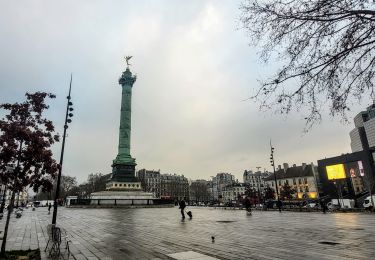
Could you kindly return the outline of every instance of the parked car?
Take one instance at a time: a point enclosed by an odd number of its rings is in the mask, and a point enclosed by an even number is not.
[[[306,208],[313,208],[314,209],[319,208],[319,205],[316,203],[308,203],[303,207]]]
[[[332,199],[331,201],[327,203],[327,207],[329,210],[333,210],[341,208],[346,208],[346,209],[350,208],[354,208],[355,203],[354,200],[350,199]]]

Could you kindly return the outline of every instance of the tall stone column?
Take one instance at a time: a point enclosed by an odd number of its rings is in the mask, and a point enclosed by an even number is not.
[[[136,162],[130,153],[131,131],[131,112],[132,90],[133,85],[136,80],[136,76],[133,76],[128,66],[120,78],[119,83],[122,88],[121,108],[120,121],[119,136],[118,153],[112,164],[112,174],[111,178],[107,184],[107,190],[140,190],[141,188],[140,183],[135,176],[135,170]]]
[[[132,158],[130,154],[131,129],[131,111],[132,89],[133,85],[136,80],[136,76],[135,78],[130,71],[128,67],[125,72],[124,71],[118,83],[122,86],[121,112],[120,120],[119,137],[118,154],[114,162],[115,163],[135,163],[135,159]]]

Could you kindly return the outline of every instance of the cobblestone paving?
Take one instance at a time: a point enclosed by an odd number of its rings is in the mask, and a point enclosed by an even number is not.
[[[331,214],[294,212],[256,211],[251,215],[247,215],[244,211],[192,207],[193,219],[181,221],[178,208],[128,209],[72,209],[59,208],[58,224],[66,229],[72,241],[71,250],[74,259],[169,259],[178,253],[192,251],[205,256],[209,259],[213,258],[224,259],[375,259],[375,215],[371,214],[345,213],[337,213]],[[39,208],[35,211],[25,210],[23,217],[19,219],[12,217],[11,230],[8,242],[8,249],[44,248],[46,243],[46,226],[51,220],[52,214],[48,216],[46,208]],[[211,236],[216,237],[213,243]],[[5,222],[3,218],[1,225]]]

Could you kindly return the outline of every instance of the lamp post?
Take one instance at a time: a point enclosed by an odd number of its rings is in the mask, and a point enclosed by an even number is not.
[[[259,178],[256,177],[258,176],[255,176],[257,180],[258,196],[259,206],[260,204],[262,195],[261,197],[261,193],[260,188],[261,176],[261,172],[259,170],[263,167],[258,167],[260,166],[256,167],[257,169],[258,174],[259,172]],[[262,197],[262,201],[263,203],[263,199]]]
[[[273,166],[274,178],[275,183],[276,187],[277,201],[279,212],[281,212],[281,205],[279,193],[277,181],[275,169],[274,156],[274,147],[272,147],[272,144],[270,139],[270,146],[271,150],[270,159],[271,166]]]
[[[62,147],[60,157],[59,169],[56,187],[56,191],[54,199],[54,206],[53,213],[52,224],[56,224],[57,210],[58,206],[57,203],[59,196],[60,192],[60,188],[62,169],[64,152],[65,144],[66,132],[68,127],[68,123],[71,123],[72,121],[70,118],[74,115],[71,113],[73,110],[72,105],[74,104],[70,101],[71,99],[71,94],[72,78],[72,74],[71,76],[69,89],[69,93],[67,97],[67,105],[65,119],[63,135]]]
[[[215,200],[214,191],[214,176],[210,176],[212,180],[211,182],[212,186],[211,184],[212,188],[212,203],[213,205]]]

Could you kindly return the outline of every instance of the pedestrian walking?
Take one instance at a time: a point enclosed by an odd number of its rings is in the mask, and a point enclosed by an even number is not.
[[[326,213],[326,211],[327,207],[324,199],[321,199],[320,202],[321,207],[324,214]]]
[[[251,215],[251,201],[249,197],[246,197],[245,202],[245,206],[247,213],[250,213]]]
[[[282,203],[280,199],[278,199],[277,204],[278,209],[281,214]]]
[[[49,203],[48,210],[48,214],[50,214],[51,207],[52,207],[51,203]]]
[[[182,220],[183,219],[185,219],[185,216],[184,211],[186,207],[186,203],[184,199],[182,199],[179,203],[179,209],[181,209]]]

